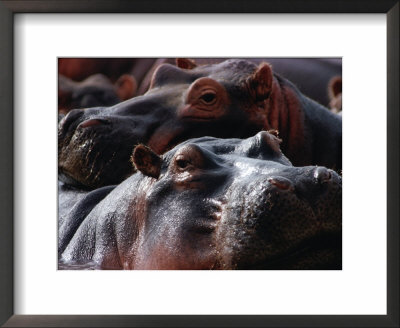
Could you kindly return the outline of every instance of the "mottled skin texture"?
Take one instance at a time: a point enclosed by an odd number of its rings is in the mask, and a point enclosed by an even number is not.
[[[133,76],[125,74],[119,77],[117,81],[113,83],[105,76],[101,74],[95,74],[87,78],[81,82],[74,81],[62,75],[59,75],[58,80],[58,110],[60,114],[66,114],[72,109],[93,107],[102,106],[111,106],[128,99],[132,98],[135,94],[137,88],[137,84]]]
[[[296,165],[322,165],[330,168],[341,169],[341,118],[315,102],[304,96],[290,82],[272,73],[270,66],[265,63],[259,65],[243,60],[229,60],[219,64],[193,67],[188,60],[178,60],[179,67],[167,64],[160,66],[154,74],[150,89],[146,94],[108,108],[91,108],[84,110],[73,110],[59,123],[59,166],[60,178],[66,182],[90,189],[110,184],[117,184],[132,173],[128,161],[133,145],[140,143],[150,146],[157,154],[161,154],[186,139],[208,135],[223,138],[246,138],[262,130],[278,130],[283,141],[281,147],[286,156]]]
[[[266,132],[260,132],[256,136],[246,139],[219,139],[208,137],[190,140],[179,145],[161,157],[144,145],[136,146],[132,156],[132,161],[139,171],[119,185],[94,207],[84,219],[61,255],[61,262],[64,268],[74,264],[91,262],[99,268],[108,269],[341,269],[341,178],[333,171],[319,166],[293,167],[279,149],[279,139]]]

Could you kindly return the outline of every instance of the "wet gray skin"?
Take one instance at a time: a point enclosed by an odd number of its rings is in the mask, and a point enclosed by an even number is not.
[[[162,154],[186,139],[208,135],[220,138],[246,138],[262,130],[277,129],[283,141],[282,149],[295,165],[322,165],[337,169],[341,169],[341,119],[331,113],[325,108],[300,94],[293,85],[277,76],[273,76],[268,65],[258,67],[253,63],[242,60],[229,60],[219,64],[189,68],[182,68],[167,64],[161,66],[154,74],[151,88],[145,95],[134,98],[110,107],[102,107],[72,110],[59,123],[58,142],[59,178],[64,182],[81,188],[92,189],[107,185],[118,184],[134,172],[129,162],[129,158],[135,145],[142,143],[148,145],[158,154]]]
[[[93,263],[97,268],[110,269],[341,269],[341,178],[332,170],[317,166],[293,167],[279,149],[279,139],[266,132],[261,132],[249,139],[219,139],[207,137],[186,141],[160,157],[143,145],[137,146],[131,158],[139,171],[118,186],[93,208],[61,252],[61,264],[64,269],[71,265]]]

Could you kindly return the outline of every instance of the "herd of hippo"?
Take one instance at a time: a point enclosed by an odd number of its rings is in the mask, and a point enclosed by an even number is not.
[[[341,104],[341,61],[333,59],[202,59],[133,60],[123,59],[108,66],[106,60],[75,59],[59,61],[59,106],[58,151],[59,201],[58,250],[60,269],[86,268],[97,269],[268,269],[281,270],[304,269],[342,269],[342,133]]]

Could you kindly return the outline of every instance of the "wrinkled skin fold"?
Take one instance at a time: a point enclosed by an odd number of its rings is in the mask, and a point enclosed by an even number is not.
[[[72,222],[68,240],[63,240],[59,251],[61,267],[67,268],[77,264],[93,263],[97,268],[110,269],[341,269],[342,262],[341,233],[341,208],[342,190],[341,177],[332,170],[316,166],[294,167],[282,153],[279,146],[281,140],[266,132],[261,132],[248,139],[222,139],[206,137],[185,141],[160,157],[147,146],[137,145],[130,158],[138,171],[114,189],[88,193],[90,200],[81,199],[77,204],[88,204],[91,208],[77,226],[73,215],[63,217],[64,228],[68,228],[68,222]]]

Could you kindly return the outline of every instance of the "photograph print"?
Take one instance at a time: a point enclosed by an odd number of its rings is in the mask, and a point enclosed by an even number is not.
[[[75,58],[58,58],[58,269],[64,270],[342,270],[342,58]]]

